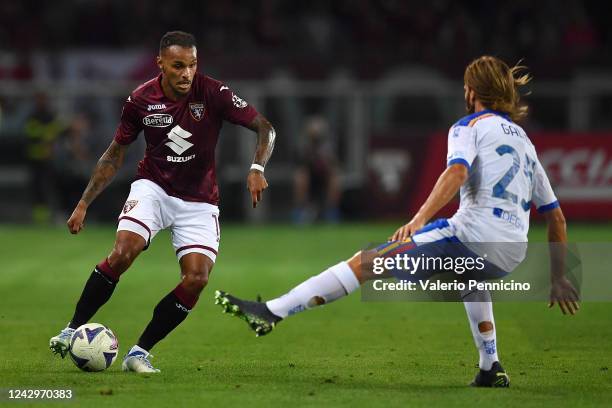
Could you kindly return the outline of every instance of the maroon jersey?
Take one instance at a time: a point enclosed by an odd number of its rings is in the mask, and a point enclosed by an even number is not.
[[[190,93],[185,97],[177,101],[173,101],[165,96],[161,87],[161,75],[139,86],[128,98],[124,104],[120,123],[115,133],[114,140],[119,144],[126,145],[135,141],[140,131],[144,131],[146,146],[145,157],[138,164],[137,177],[148,179],[156,183],[165,190],[167,194],[188,201],[205,202],[218,205],[219,197],[215,167],[215,149],[223,120],[246,126],[257,116],[257,111],[220,82],[207,76],[195,73]]]

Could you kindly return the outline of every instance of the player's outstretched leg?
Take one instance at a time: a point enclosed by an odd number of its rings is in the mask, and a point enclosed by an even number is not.
[[[363,282],[370,277],[363,274],[369,268],[364,268],[363,263],[374,257],[374,253],[365,253],[359,252],[346,262],[341,262],[329,268],[320,274],[310,278],[294,288],[283,296],[266,302],[259,302],[243,300],[222,291],[215,291],[215,303],[220,305],[225,312],[245,320],[258,337],[271,332],[276,324],[288,316],[318,306],[332,302],[357,290]]]
[[[471,384],[472,386],[483,387],[509,387],[510,383],[509,378],[505,371],[499,362],[497,351],[496,336],[491,297],[489,291],[475,291],[464,294],[463,298],[475,344],[479,352],[479,366],[480,370]]]
[[[60,354],[63,359],[69,351],[70,339],[75,329],[89,321],[99,309],[103,305],[109,300],[113,293],[121,275],[128,268],[144,247],[145,243],[142,237],[132,232],[126,231],[118,231],[114,248],[109,257],[96,266],[86,283],[80,298],[77,303],[74,314],[67,327],[62,330],[58,335],[52,337],[49,342],[49,346],[53,353]]]
[[[188,253],[180,259],[182,282],[171,292],[162,299],[155,307],[152,318],[139,339],[137,344],[131,348],[124,358],[122,365],[123,371],[130,371],[142,373],[154,373],[161,371],[153,366],[149,360],[152,356],[149,352],[153,346],[163,339],[183,321],[196,304],[201,292],[208,282],[208,277],[214,263],[211,259],[200,253]]]

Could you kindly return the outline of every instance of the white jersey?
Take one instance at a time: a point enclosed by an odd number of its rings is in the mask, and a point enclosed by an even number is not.
[[[464,243],[480,243],[507,242],[526,243],[529,226],[529,217],[532,204],[541,212],[548,211],[560,206],[543,168],[539,161],[534,147],[522,128],[511,121],[507,115],[489,109],[464,117],[449,129],[447,165],[461,163],[469,169],[468,181],[461,187],[459,210],[449,221],[454,228],[457,238]],[[523,253],[497,264],[505,269],[522,260],[524,256],[524,251],[517,251]]]

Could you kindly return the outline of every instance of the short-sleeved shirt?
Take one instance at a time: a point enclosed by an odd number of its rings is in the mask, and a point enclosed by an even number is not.
[[[449,166],[457,163],[465,165],[469,171],[468,181],[461,187],[460,198],[460,208],[450,221],[457,229],[458,239],[468,242],[527,242],[530,210],[533,204],[540,212],[548,211],[560,206],[547,176],[538,159],[536,151],[524,130],[503,113],[490,110],[485,110],[463,118],[450,128],[448,139],[448,149],[447,162]]]
[[[207,76],[196,73],[192,82],[192,87],[188,95],[176,101],[171,100],[164,95],[161,85],[161,75],[141,85],[133,91],[124,104],[119,125],[115,133],[114,140],[121,145],[126,145],[135,141],[142,130],[146,141],[145,157],[138,163],[137,178],[152,180],[169,194],[187,201],[202,202],[218,205],[219,197],[215,167],[215,150],[220,130],[224,120],[244,126],[249,125],[257,115],[257,111],[221,82]]]

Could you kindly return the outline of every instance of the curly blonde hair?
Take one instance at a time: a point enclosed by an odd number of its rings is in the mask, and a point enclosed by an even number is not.
[[[475,93],[477,99],[487,108],[508,114],[513,121],[520,121],[526,117],[528,113],[528,107],[520,102],[521,97],[518,88],[527,84],[532,80],[531,76],[527,73],[521,74],[521,71],[525,71],[527,67],[518,64],[511,68],[506,63],[500,59],[492,56],[481,56],[470,63],[467,67],[464,74],[464,83],[468,87]]]

